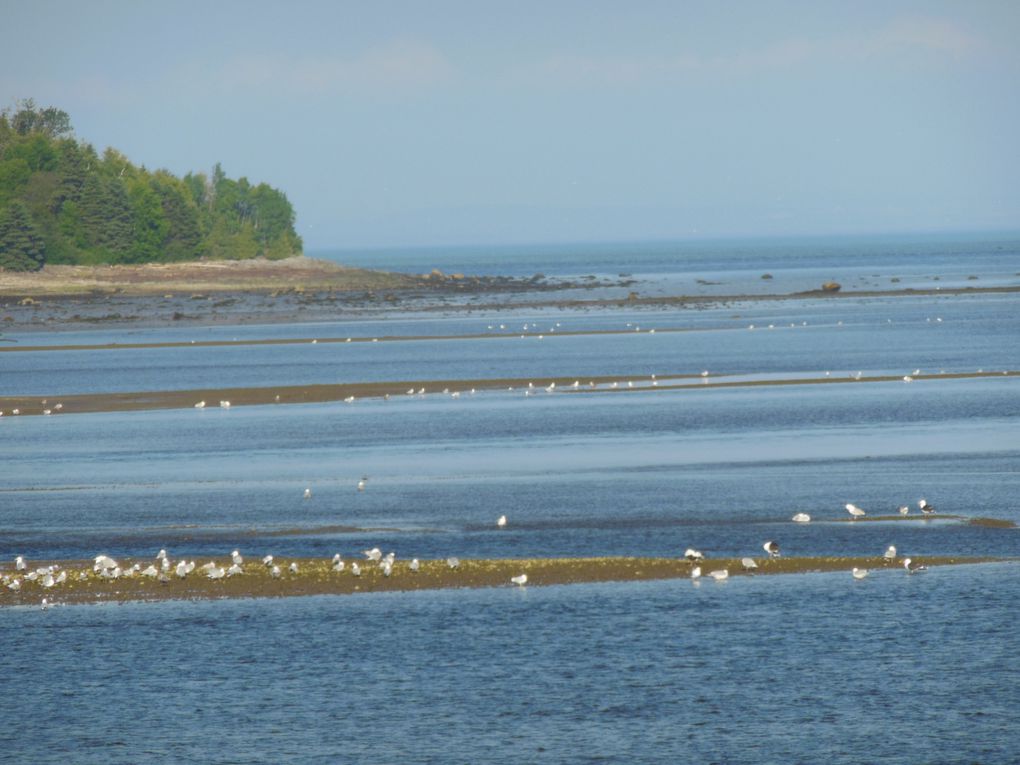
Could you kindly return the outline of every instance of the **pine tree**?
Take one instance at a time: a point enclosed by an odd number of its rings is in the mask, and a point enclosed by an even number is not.
[[[45,262],[45,252],[43,239],[33,222],[27,207],[21,201],[12,201],[4,210],[0,211],[0,268],[13,271],[31,271],[40,270]]]

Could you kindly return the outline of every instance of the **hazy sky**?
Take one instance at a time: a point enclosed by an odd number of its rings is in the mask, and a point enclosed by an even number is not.
[[[181,174],[221,162],[228,174],[280,187],[294,203],[306,249],[395,245],[651,239],[738,235],[1020,228],[1020,1],[964,1],[657,1],[369,2],[193,2],[0,0],[0,105],[25,97],[69,111],[78,137],[99,147],[116,146],[136,163]]]

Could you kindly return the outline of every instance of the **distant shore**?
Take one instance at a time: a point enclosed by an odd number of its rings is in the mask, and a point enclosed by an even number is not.
[[[207,561],[224,570],[232,564],[229,558],[199,559],[196,568],[182,579],[171,571],[164,582],[138,572],[115,579],[103,578],[94,572],[91,561],[57,561],[54,572],[67,571],[66,581],[46,589],[37,581],[30,581],[7,565],[0,574],[19,580],[20,590],[0,586],[0,606],[39,605],[45,597],[50,604],[300,596],[329,594],[340,595],[373,592],[516,586],[510,578],[527,575],[526,587],[599,582],[690,579],[695,564],[677,558],[630,558],[626,557],[462,560],[453,568],[447,560],[421,560],[419,571],[412,571],[407,560],[396,561],[388,577],[377,564],[361,560],[347,560],[343,571],[335,571],[330,560],[280,557],[272,562],[280,569],[275,577],[269,567],[256,560],[245,561],[241,575],[210,579],[201,568]],[[754,570],[745,568],[740,558],[706,559],[698,564],[707,586],[717,585],[709,573],[726,570],[728,577],[845,571],[849,581],[851,569],[888,570],[904,576],[903,559],[887,560],[880,556],[859,557],[824,557],[756,558]],[[929,567],[997,562],[1005,559],[990,557],[928,556],[913,558],[918,563]],[[146,568],[152,560],[123,559],[119,564],[125,570],[136,564]],[[353,564],[360,566],[360,576],[353,573]]]
[[[39,272],[0,272],[0,329],[41,330],[102,326],[135,327],[178,325],[231,325],[329,320],[347,316],[411,311],[474,311],[617,308],[639,309],[693,308],[751,302],[817,299],[889,298],[1008,293],[1020,292],[1020,286],[827,291],[820,288],[806,292],[720,295],[690,294],[644,296],[632,291],[633,279],[599,279],[591,275],[570,279],[548,278],[539,273],[529,277],[478,276],[432,270],[418,275],[353,268],[304,256],[276,261],[262,259],[161,264],[98,266],[48,266]],[[620,296],[606,296],[606,288],[613,288]]]

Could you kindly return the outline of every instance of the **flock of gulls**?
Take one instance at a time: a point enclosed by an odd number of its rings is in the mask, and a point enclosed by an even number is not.
[[[77,572],[77,581],[87,581],[94,577],[103,580],[129,579],[135,577],[150,578],[166,585],[175,580],[183,580],[199,571],[198,575],[216,581],[245,574],[245,560],[238,549],[231,551],[229,567],[210,561],[200,566],[193,560],[172,560],[165,549],[160,549],[151,564],[144,568],[138,563],[124,567],[106,553],[94,557],[91,573],[84,569]],[[67,570],[56,564],[30,569],[24,557],[18,555],[15,560],[15,573],[0,575],[0,585],[16,593],[27,583],[49,590],[67,582],[69,575]],[[364,566],[376,566],[384,577],[393,575],[396,553],[391,551],[384,555],[379,547],[362,551],[363,560],[347,562],[338,552],[329,560],[332,572],[361,577]],[[689,575],[692,582],[699,583],[703,575],[701,564],[705,559],[704,553],[694,548],[686,548],[683,558],[692,565]],[[285,571],[269,553],[257,565],[264,567],[272,578],[280,579]],[[768,540],[761,546],[770,561],[782,556],[778,541]],[[926,570],[925,566],[906,556],[900,563],[908,574]],[[729,569],[708,570],[704,575],[718,582],[729,579]],[[753,557],[742,557],[741,566],[744,573],[752,573],[760,567]],[[851,502],[844,506],[854,521],[866,515],[865,511]],[[892,544],[883,552],[883,559],[888,565],[898,560],[897,548]],[[934,514],[935,508],[923,498],[916,504],[925,517]],[[522,573],[509,579],[510,584],[521,587],[528,582],[527,573]],[[850,571],[854,579],[861,580],[870,575],[868,570],[855,567]],[[407,567],[411,575],[420,572],[421,564],[418,558],[412,558]],[[794,515],[791,520],[797,523],[811,523],[810,515],[801,512]],[[502,530],[508,527],[507,515],[500,515],[495,522],[496,529]],[[294,560],[285,567],[292,576],[300,573],[299,564]],[[459,559],[451,556],[444,561],[451,570],[460,567]],[[357,491],[364,491],[368,479],[365,475],[357,484]],[[302,496],[308,500],[312,495],[312,488],[306,488]],[[900,506],[900,515],[909,515],[909,506]],[[44,609],[49,606],[45,597],[41,604]]]
[[[122,566],[108,554],[100,554],[94,558],[91,573],[85,569],[78,571],[76,579],[83,582],[95,578],[102,580],[130,579],[136,577],[153,579],[167,585],[175,580],[184,580],[196,572],[210,580],[220,580],[245,574],[245,560],[237,548],[230,553],[231,565],[225,566],[210,561],[200,566],[193,560],[181,559],[174,562],[165,549],[160,549],[153,563],[143,569],[140,563]],[[15,593],[21,590],[25,582],[50,590],[68,581],[68,571],[56,563],[30,570],[23,555],[15,558],[15,573],[0,575],[0,585]],[[363,550],[364,560],[348,562],[337,552],[329,562],[332,572],[349,573],[352,577],[361,577],[364,566],[375,565],[386,578],[393,574],[396,553],[392,551],[384,555],[379,547]],[[264,567],[272,578],[281,579],[284,571],[271,553],[262,557],[258,565]],[[526,572],[509,578],[510,585],[523,586],[529,581]],[[413,557],[406,568],[413,574],[420,572],[421,561]],[[458,569],[461,561],[452,555],[444,561],[449,569]],[[294,576],[300,573],[299,564],[292,560],[285,570]],[[495,524],[498,529],[507,528],[507,516],[501,515]],[[367,477],[358,482],[358,491],[364,490]],[[40,605],[45,609],[51,604],[45,597]],[[304,494],[305,498],[311,498],[311,489],[307,488]]]

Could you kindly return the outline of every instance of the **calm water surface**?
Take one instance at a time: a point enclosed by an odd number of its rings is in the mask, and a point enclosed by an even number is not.
[[[688,581],[222,602],[0,609],[4,669],[0,674],[0,750],[10,762],[500,762],[752,762],[1013,763],[1020,760],[1020,645],[1013,619],[1020,601],[1020,565],[1005,563],[932,570],[912,577],[897,568],[855,582],[848,574],[747,578],[694,586]],[[955,380],[524,395],[520,389],[317,405],[0,418],[0,560],[154,554],[162,546],[173,555],[352,555],[376,544],[406,557],[495,557],[678,554],[691,545],[715,555],[757,555],[764,539],[777,539],[789,555],[870,555],[894,543],[902,554],[1020,555],[1020,531],[938,519],[891,523],[847,523],[844,502],[882,516],[925,497],[944,514],[1020,521],[1020,377],[998,376]],[[0,394],[54,396],[73,393],[387,380],[578,377],[619,373],[646,387],[652,373],[762,379],[1020,369],[1020,304],[1009,294],[729,304],[701,310],[522,311],[346,319],[321,324],[6,334],[25,344],[427,335],[432,339],[399,342],[0,354]],[[369,254],[377,267],[576,275],[632,273],[649,289],[754,293],[771,272],[774,292],[835,278],[850,284],[903,285],[1015,283],[1020,264],[1016,240],[986,237],[678,250],[675,246],[538,248],[497,269],[499,252]],[[607,330],[621,334],[558,336],[557,332]],[[800,510],[814,516],[807,526],[789,522]],[[501,513],[511,520],[503,533],[493,527]]]

